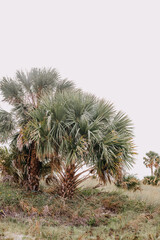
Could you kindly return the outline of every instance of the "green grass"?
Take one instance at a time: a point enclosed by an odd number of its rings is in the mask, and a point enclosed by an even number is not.
[[[77,193],[73,199],[65,201],[61,198],[48,192],[30,193],[23,190],[15,186],[0,183],[0,239],[13,239],[17,240],[26,239],[47,239],[90,240],[88,239],[101,240],[105,239],[112,240],[124,239],[133,240],[138,239],[147,240],[160,239],[160,203],[151,204],[151,202],[143,200],[143,197],[140,199],[136,197],[135,193],[118,190],[113,185],[109,185],[106,187],[102,187],[101,190],[93,189],[93,186],[90,186],[91,180],[84,185],[88,188],[83,188]],[[147,186],[150,194],[151,195],[152,186]],[[154,189],[159,195],[159,189],[158,187]],[[144,189],[142,192],[138,192],[138,194],[143,194]]]

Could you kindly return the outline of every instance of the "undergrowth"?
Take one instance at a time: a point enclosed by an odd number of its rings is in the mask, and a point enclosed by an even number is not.
[[[96,239],[100,240],[105,239],[158,239],[160,231],[160,227],[157,223],[160,222],[160,210],[159,206],[153,206],[141,201],[129,199],[129,197],[117,191],[113,192],[103,192],[99,190],[90,188],[80,189],[72,199],[65,200],[57,195],[52,195],[49,191],[43,192],[27,192],[15,186],[0,183],[0,232],[2,236],[0,234],[0,239],[2,239],[6,232],[14,232],[28,236],[28,238],[34,239],[76,239],[80,240],[87,239]],[[17,239],[13,237],[12,239]]]

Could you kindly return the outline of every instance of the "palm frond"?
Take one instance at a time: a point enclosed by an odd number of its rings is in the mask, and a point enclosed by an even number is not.
[[[8,102],[9,103],[15,105],[13,104],[20,103],[22,101],[23,97],[24,96],[23,91],[20,84],[10,78],[6,78],[4,77],[0,83],[0,88],[3,98],[3,100]]]
[[[58,80],[59,80],[59,75],[55,69],[47,69],[43,68],[43,69],[36,68],[32,68],[28,74],[28,78],[31,83],[32,81],[32,91],[39,96],[43,93],[41,92],[46,92],[54,89],[55,88],[56,88]]]
[[[30,78],[28,78],[27,74],[25,72],[21,71],[17,71],[16,74],[16,80],[22,85],[25,90],[25,92],[30,92],[31,91],[32,81]]]
[[[5,142],[10,138],[15,130],[15,121],[12,114],[2,109],[0,109],[0,142],[4,143]]]
[[[60,80],[57,85],[56,90],[57,92],[61,92],[65,90],[66,91],[67,90],[71,90],[75,88],[75,84],[73,82],[66,79],[62,80]]]

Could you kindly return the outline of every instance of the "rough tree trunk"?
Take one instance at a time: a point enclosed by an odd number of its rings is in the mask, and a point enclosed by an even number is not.
[[[71,164],[65,168],[65,170],[63,180],[61,183],[60,192],[60,196],[61,194],[63,198],[72,198],[74,194],[76,187],[75,170],[76,170],[75,165],[76,164]]]
[[[38,159],[36,155],[36,150],[35,145],[33,142],[30,147],[30,150],[29,155],[27,161],[27,175],[26,186],[27,190],[34,191],[38,191],[39,187],[40,173],[41,163]]]

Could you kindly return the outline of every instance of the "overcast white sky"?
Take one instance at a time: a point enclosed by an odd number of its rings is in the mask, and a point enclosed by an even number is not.
[[[10,0],[0,0],[0,77],[5,76],[13,77],[17,69],[28,70],[32,67],[54,67],[65,77],[76,82],[77,86],[84,90],[95,94],[113,102],[117,110],[121,110],[127,113],[134,123],[135,131],[135,143],[137,147],[138,154],[135,166],[131,173],[137,173],[140,178],[151,172],[143,166],[143,157],[145,153],[151,150],[160,153],[160,39],[160,1],[156,0],[109,0]],[[0,105],[3,106],[2,101]]]

